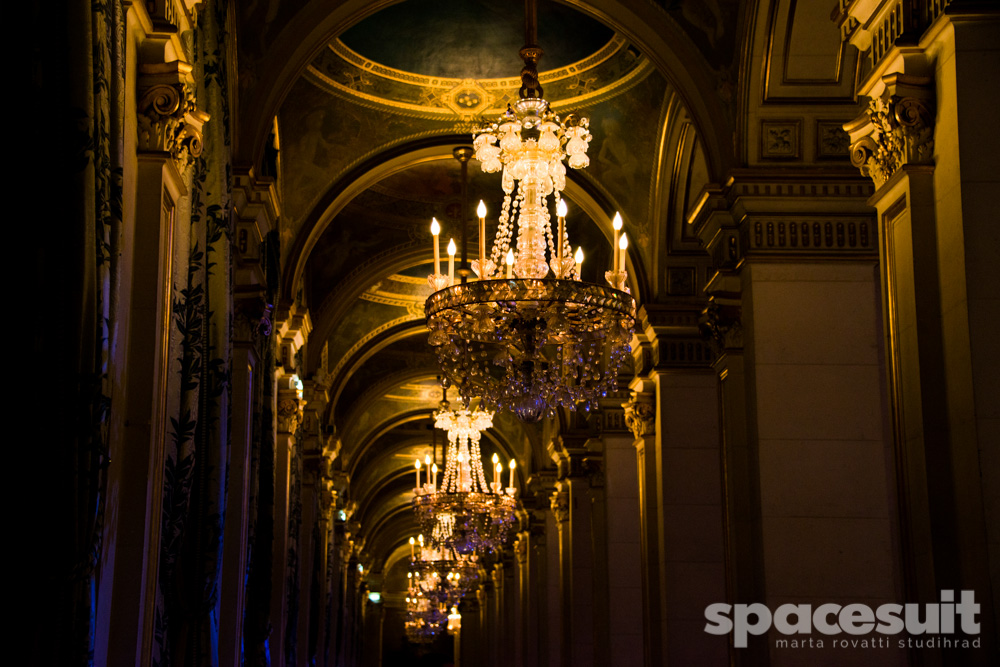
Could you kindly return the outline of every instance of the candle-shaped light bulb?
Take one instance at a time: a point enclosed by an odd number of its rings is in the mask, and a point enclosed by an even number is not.
[[[431,467],[432,475],[432,491],[436,491],[436,480],[438,469],[436,463],[433,463]]]
[[[499,457],[497,453],[494,453],[492,457],[492,461],[495,466],[499,461]]]
[[[486,279],[486,243],[485,220],[487,211],[484,203],[481,199],[477,208],[477,213],[479,220],[479,267],[480,279]]]
[[[428,467],[431,465],[431,458],[429,454],[425,456],[424,461],[424,465]]]
[[[440,256],[439,242],[440,226],[436,218],[432,218],[431,231],[433,236],[434,254],[434,274],[440,274]]]
[[[501,494],[502,492],[502,466],[499,462],[495,466],[496,493]]]
[[[415,540],[413,537],[409,538],[409,544],[411,548],[411,560],[414,559],[415,555]]]
[[[618,271],[620,254],[619,251],[619,233],[623,226],[623,222],[620,213],[616,212],[613,222],[613,256],[612,271]]]
[[[420,473],[421,463],[419,459],[416,459],[415,463],[416,477],[416,488],[419,489],[420,487]]]
[[[449,257],[449,271],[448,275],[450,284],[454,284],[454,272],[455,256],[457,249],[454,239],[450,239],[447,249]]]
[[[567,214],[568,209],[565,200],[560,199],[557,204],[557,216],[564,218]]]
[[[514,253],[512,249],[509,249],[505,258],[507,268],[506,273],[506,278],[511,280],[512,276],[512,269],[514,262]]]
[[[424,536],[421,534],[419,534],[418,537],[418,541],[421,547],[423,547],[424,543]]]
[[[628,242],[627,235],[623,234],[619,242],[620,256],[620,264],[616,269],[620,272],[624,272],[625,268],[626,258],[627,254]]]
[[[512,458],[509,463],[510,476],[510,480],[508,488],[513,489],[514,487],[514,470],[516,466],[516,461]]]
[[[576,271],[578,279],[582,279],[582,264],[584,256],[581,246],[580,248],[579,245],[574,257],[576,265]]]

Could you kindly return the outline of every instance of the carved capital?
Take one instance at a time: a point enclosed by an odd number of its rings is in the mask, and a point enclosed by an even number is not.
[[[887,84],[882,94],[871,99],[867,108],[857,119],[843,126],[851,138],[850,154],[852,163],[863,175],[871,178],[876,187],[880,187],[905,164],[931,164],[933,152],[933,131],[934,107],[928,79],[893,75],[885,78]]]
[[[234,299],[233,329],[233,340],[255,344],[262,338],[270,336],[272,329],[272,319],[273,305],[269,303],[261,295],[253,298],[240,298]]]
[[[738,302],[714,297],[710,297],[709,305],[702,312],[699,322],[703,335],[709,338],[720,351],[730,349],[742,349],[744,342],[744,334],[741,319],[741,307]]]
[[[550,505],[557,522],[565,522],[569,520],[569,493],[566,491],[555,491],[550,498]]]
[[[513,543],[515,557],[518,564],[523,565],[527,560],[529,533],[527,532],[521,532]]]
[[[277,408],[277,415],[278,432],[283,433],[294,434],[301,420],[300,401],[294,398],[285,398],[278,401]]]
[[[652,396],[641,394],[637,392],[632,392],[631,398],[621,405],[624,409],[626,423],[636,439],[655,434],[655,408]]]
[[[138,87],[137,116],[138,136],[138,147],[140,151],[156,151],[169,153],[177,163],[180,170],[186,169],[203,151],[202,127],[210,119],[209,115],[197,107],[190,65],[180,60],[167,63],[141,66]]]

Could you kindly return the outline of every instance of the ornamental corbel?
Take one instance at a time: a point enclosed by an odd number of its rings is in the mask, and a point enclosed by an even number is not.
[[[203,152],[203,126],[210,119],[209,115],[197,107],[193,80],[191,74],[192,66],[182,61],[140,66],[137,106],[138,146],[139,151],[169,153],[178,164],[181,171]]]
[[[933,135],[934,103],[929,78],[893,74],[883,78],[885,86],[881,94],[871,99],[866,110],[857,118],[844,126],[851,139],[850,152],[851,162],[863,175],[871,178],[876,188],[880,187],[905,164],[931,164],[933,152]]]

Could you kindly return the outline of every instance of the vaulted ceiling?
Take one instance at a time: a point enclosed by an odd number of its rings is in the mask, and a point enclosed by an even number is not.
[[[326,418],[341,446],[336,465],[350,476],[349,496],[375,571],[405,583],[390,567],[408,554],[405,541],[417,530],[409,506],[414,461],[434,448],[431,414],[442,398],[435,358],[426,340],[423,311],[431,268],[430,218],[441,220],[444,238],[460,238],[462,169],[452,150],[471,143],[471,131],[482,119],[497,117],[518,94],[524,16],[518,4],[499,0],[411,0],[395,3],[285,1],[253,4],[239,17],[240,109],[245,113],[235,148],[262,171],[279,177],[281,204],[280,226],[283,299],[308,307],[313,325],[301,371],[327,378],[331,405]],[[556,113],[588,116],[592,135],[590,167],[570,173],[566,190],[570,236],[585,251],[584,278],[593,281],[610,261],[611,217],[620,210],[633,243],[629,258],[630,285],[640,304],[662,292],[695,297],[703,253],[682,220],[694,197],[726,160],[717,140],[731,110],[718,90],[730,84],[739,2],[721,0],[710,3],[539,3],[540,80]],[[535,471],[549,463],[539,426],[527,427],[509,415],[498,415],[484,442],[484,454],[517,459],[519,486]],[[494,227],[502,199],[498,175],[484,175],[474,159],[468,169],[469,203],[486,202]],[[689,257],[682,273],[668,279],[665,257]]]

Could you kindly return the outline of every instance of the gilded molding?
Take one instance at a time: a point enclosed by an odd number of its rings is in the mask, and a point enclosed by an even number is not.
[[[851,136],[850,156],[852,165],[858,168],[863,175],[871,178],[878,189],[904,165],[913,164],[931,164],[933,152],[933,125],[934,111],[926,79],[904,81],[902,75],[892,77],[883,95],[870,100],[868,107],[858,118],[843,127]],[[892,94],[897,82],[901,85],[906,82],[909,94]]]

